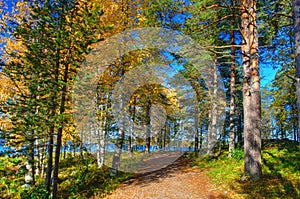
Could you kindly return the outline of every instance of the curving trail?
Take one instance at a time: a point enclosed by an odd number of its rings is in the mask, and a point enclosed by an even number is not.
[[[209,183],[208,177],[206,177],[205,172],[191,166],[191,163],[183,157],[178,158],[178,155],[173,152],[167,152],[150,156],[139,169],[137,174],[130,180],[123,184],[111,195],[106,198],[111,199],[218,199],[218,198],[222,199],[231,198],[226,194]],[[169,165],[156,171],[149,171],[149,168],[153,168],[162,167],[162,165]]]

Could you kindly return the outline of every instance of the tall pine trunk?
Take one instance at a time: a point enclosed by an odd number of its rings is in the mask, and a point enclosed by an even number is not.
[[[228,156],[231,157],[233,156],[233,152],[235,149],[235,118],[234,120],[235,114],[235,46],[234,48],[235,40],[235,33],[233,29],[231,32],[231,46],[232,44],[231,51],[231,64],[230,71],[231,69],[230,78],[230,133],[229,148],[229,152]],[[231,23],[233,26],[234,24],[234,18],[232,18]]]
[[[294,24],[295,46],[295,58],[294,63],[296,70],[296,89],[297,101],[298,119],[298,129],[300,129],[300,0],[294,0],[292,1],[293,15]],[[299,130],[298,132],[298,138],[300,137]]]
[[[242,14],[241,12],[243,42],[242,49],[242,61],[244,72],[243,94],[244,106],[244,174],[242,179],[244,180],[246,175],[249,174],[252,180],[257,180],[261,178],[262,174],[261,149],[261,114],[260,91],[260,81],[258,61],[258,35],[256,19],[256,0],[241,0]]]
[[[57,198],[58,182],[59,165],[61,149],[62,147],[62,135],[64,123],[64,121],[62,120],[59,128],[58,129],[56,145],[55,157],[54,166],[53,177],[53,181],[52,198],[55,199]],[[63,80],[64,83],[62,89],[62,93],[60,105],[60,115],[63,116],[65,112],[66,99],[67,91],[68,76],[69,70],[69,64],[66,64],[65,66]]]
[[[209,121],[210,119],[209,126],[208,137],[207,154],[210,156],[214,156],[214,147],[217,141],[217,116],[218,112],[217,107],[217,96],[218,88],[217,65],[217,60],[214,61],[213,77],[212,93],[211,96],[212,102],[211,107],[212,107],[209,113]]]

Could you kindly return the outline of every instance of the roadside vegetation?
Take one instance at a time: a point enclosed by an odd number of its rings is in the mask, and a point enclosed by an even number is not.
[[[89,198],[93,196],[97,198],[101,198],[115,190],[120,183],[130,178],[130,174],[119,172],[115,177],[110,177],[111,168],[104,166],[101,168],[97,168],[97,162],[94,156],[88,156],[83,158],[78,155],[74,157],[70,155],[62,160],[60,166],[61,172],[59,175],[59,187],[58,198]],[[21,187],[24,183],[24,168],[20,165],[24,165],[25,157],[19,156],[21,157],[0,157],[0,198],[28,198],[32,199],[43,198],[44,194],[44,189],[43,178],[39,177],[37,178],[37,182],[35,186],[27,190]]]
[[[263,178],[257,181],[251,181],[248,177],[245,181],[241,181],[241,177],[243,173],[243,150],[240,148],[235,149],[233,158],[228,157],[227,145],[223,145],[217,148],[215,157],[213,158],[208,156],[200,157],[193,155],[189,156],[189,160],[193,161],[193,166],[207,173],[207,175],[216,189],[220,189],[233,198],[266,198],[291,199],[300,197],[300,147],[299,143],[287,140],[275,140],[264,143],[262,151],[263,165]],[[70,152],[64,160],[63,158],[60,165],[59,186],[59,198],[79,199],[96,197],[97,198],[103,198],[113,192],[119,185],[132,177],[132,174],[119,172],[115,177],[110,176],[111,169],[104,165],[101,169],[97,168],[97,161],[95,157],[91,155],[86,155],[82,158],[78,153],[73,157]],[[24,171],[25,157],[20,156],[16,157],[7,157],[0,157],[0,198],[42,198],[44,194],[43,183],[42,178],[38,177],[36,185],[28,190],[23,189],[24,179]],[[136,163],[141,163],[142,154],[134,154],[136,157]],[[134,163],[131,160],[130,164]]]
[[[241,148],[237,148],[234,152],[233,158],[228,158],[228,151],[226,147],[223,149],[218,150],[218,154],[214,159],[207,156],[200,158],[194,156],[193,158],[194,166],[199,167],[201,170],[206,171],[212,182],[217,188],[229,193],[232,198],[256,198],[289,199],[300,198],[300,147],[299,143],[287,140],[274,140],[272,141],[268,141],[264,144],[262,149],[263,171],[263,177],[257,181],[252,181],[248,179],[241,181],[244,166],[243,151]]]

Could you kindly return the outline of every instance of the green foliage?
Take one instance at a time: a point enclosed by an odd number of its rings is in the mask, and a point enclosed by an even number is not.
[[[63,160],[61,165],[68,166],[68,167],[61,167],[61,174],[58,176],[61,182],[59,186],[59,195],[65,198],[89,198],[92,196],[96,196],[102,199],[105,195],[110,193],[117,188],[118,184],[122,182],[131,176],[127,174],[121,173],[111,179],[110,174],[111,169],[105,166],[102,168],[97,168],[96,160],[93,156],[89,156],[88,158],[82,159],[79,157],[72,158],[72,165],[66,162],[70,162],[71,158],[67,158]]]
[[[244,157],[244,151],[241,149],[236,149],[233,151],[233,155],[234,159],[238,160],[242,160]]]
[[[208,171],[207,175],[211,178],[213,183],[231,194],[232,198],[284,198],[298,198],[300,195],[300,182],[299,178],[300,174],[300,148],[298,143],[287,141],[268,142],[264,147],[262,152],[263,168],[263,175],[262,179],[253,182],[249,180],[243,182],[239,181],[243,173],[243,152],[239,149],[235,150],[236,154],[236,158],[229,158],[224,150],[222,155],[216,158],[204,157],[200,159],[195,159],[194,164],[200,168]]]
[[[21,194],[20,193],[21,199],[38,199],[43,197],[45,193],[44,185],[43,184],[39,184],[28,190],[24,190]],[[50,199],[50,195],[49,198]]]
[[[101,169],[97,168],[96,159],[92,156],[88,156],[85,158],[78,156],[73,157],[69,157],[61,161],[59,179],[59,190],[58,196],[62,198],[89,198],[93,196],[101,198],[115,190],[119,184],[130,178],[130,175],[125,173],[120,173],[114,177],[110,177],[110,168],[105,166]],[[24,164],[24,157],[18,157],[13,158],[9,157],[0,157],[0,198],[15,198],[34,199],[43,198],[45,193],[44,184],[44,179],[39,177],[38,176],[36,185],[27,190],[21,187],[24,184],[23,173],[17,173],[16,168],[20,169],[20,164]]]
[[[18,194],[22,188],[20,188],[24,182],[23,176],[24,174],[24,170],[22,166],[20,165],[24,165],[25,159],[24,161],[24,157],[20,156],[18,157],[0,157],[0,198],[15,198]]]

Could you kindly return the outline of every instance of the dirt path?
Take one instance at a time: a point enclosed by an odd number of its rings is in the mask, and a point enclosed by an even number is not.
[[[168,154],[162,154],[151,157],[144,162],[146,163],[140,167],[138,175],[137,173],[134,178],[121,185],[113,194],[107,197],[109,199],[207,199],[205,198],[212,199],[220,198],[224,199],[229,198],[226,194],[210,184],[209,181],[204,172],[196,168],[192,168],[191,163],[182,157],[174,161],[175,153]],[[165,164],[166,162],[173,160],[171,164],[164,168],[162,168],[156,171],[147,172],[150,168]]]

